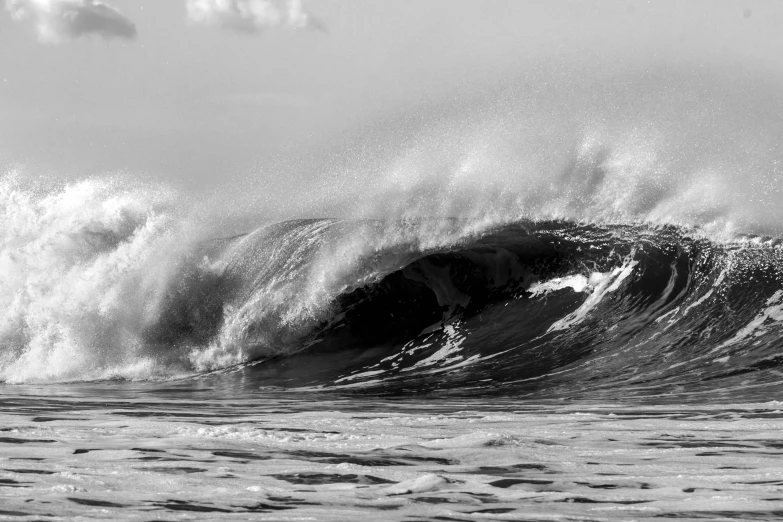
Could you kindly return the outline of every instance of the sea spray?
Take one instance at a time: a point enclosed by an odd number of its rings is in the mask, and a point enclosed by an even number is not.
[[[160,354],[146,352],[141,334],[158,313],[157,305],[189,242],[187,230],[177,219],[172,194],[157,187],[132,187],[118,179],[89,179],[48,191],[26,189],[17,176],[9,175],[0,179],[0,284],[0,378],[9,382],[107,378],[115,376],[147,378]]]

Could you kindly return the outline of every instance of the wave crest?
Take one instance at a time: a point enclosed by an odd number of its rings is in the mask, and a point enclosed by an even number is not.
[[[783,326],[780,317],[783,259],[779,241],[749,236],[720,244],[673,227],[652,227],[635,224],[599,225],[561,221],[496,222],[491,219],[354,220],[321,219],[280,222],[228,239],[204,240],[204,229],[186,217],[175,193],[109,180],[87,180],[52,191],[35,191],[6,176],[0,184],[0,205],[5,218],[0,228],[0,379],[7,382],[172,378],[263,362],[248,369],[258,384],[374,386],[387,390],[474,387],[522,390],[592,381],[599,389],[615,382],[680,386],[774,374]]]
[[[159,355],[146,351],[141,332],[155,315],[161,292],[174,272],[178,253],[186,249],[187,238],[171,213],[172,200],[165,191],[125,187],[117,180],[80,182],[52,192],[42,192],[23,188],[18,179],[8,175],[0,181],[0,284],[0,379],[9,382],[66,380],[145,375],[156,366]]]

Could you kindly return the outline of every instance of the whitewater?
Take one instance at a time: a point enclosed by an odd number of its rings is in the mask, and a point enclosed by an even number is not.
[[[776,519],[783,513],[780,430],[783,381],[783,178],[779,92],[757,82],[652,69],[586,89],[567,81],[523,86],[446,106],[379,125],[373,146],[350,143],[311,185],[283,198],[273,187],[258,202],[283,201],[284,211],[270,207],[232,216],[231,196],[211,199],[125,173],[53,182],[21,165],[6,166],[0,185],[0,518],[193,519],[346,520],[366,516],[387,520],[509,520]]]

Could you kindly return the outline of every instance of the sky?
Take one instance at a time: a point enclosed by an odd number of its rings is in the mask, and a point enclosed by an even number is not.
[[[489,96],[502,85],[541,81],[531,70],[576,76],[589,69],[592,81],[601,81],[600,70],[627,67],[643,69],[655,61],[732,69],[736,75],[755,74],[777,83],[783,74],[783,1],[668,0],[559,0],[301,0],[106,0],[5,0],[5,9],[0,9],[0,162],[65,179],[121,172],[199,191],[213,191],[227,185],[260,187],[279,183],[287,176],[316,177],[351,143],[379,133],[378,129],[398,118],[415,118],[422,108],[464,98]]]

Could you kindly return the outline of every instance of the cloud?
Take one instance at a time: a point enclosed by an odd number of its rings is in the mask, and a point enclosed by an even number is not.
[[[303,9],[301,0],[186,0],[186,6],[189,19],[196,24],[234,30],[242,32],[254,33],[277,27],[285,27],[302,29],[306,28],[324,30],[323,25]]]
[[[96,0],[6,0],[5,8],[15,21],[31,21],[35,24],[37,32],[41,41],[55,43],[89,34],[96,34],[106,38],[115,38],[134,39],[137,33],[135,25],[115,8]]]

